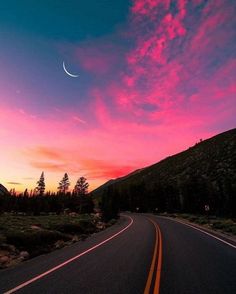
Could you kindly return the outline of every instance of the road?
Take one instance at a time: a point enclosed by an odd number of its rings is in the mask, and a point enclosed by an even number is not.
[[[236,293],[236,248],[190,227],[169,219],[151,215],[129,214],[129,216],[124,216],[113,226],[82,241],[57,251],[30,260],[14,268],[0,271],[0,293],[67,293],[105,293],[133,294],[146,293],[165,294],[169,293],[174,294],[196,294],[217,293],[231,294]]]

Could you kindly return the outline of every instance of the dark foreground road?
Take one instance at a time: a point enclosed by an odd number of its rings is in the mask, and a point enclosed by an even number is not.
[[[163,260],[161,274],[160,293],[163,294],[218,294],[232,294],[236,293],[236,249],[213,238],[199,231],[169,219],[159,217],[155,220],[158,223],[162,233]]]
[[[17,293],[38,293],[42,294],[47,293],[107,293],[142,293],[145,287],[147,275],[152,257],[155,236],[153,227],[145,217],[141,216],[132,216],[134,223],[125,231],[116,237],[72,262],[17,291]],[[118,224],[111,227],[104,231],[94,235],[82,242],[79,242],[74,245],[28,261],[13,269],[2,271],[0,273],[0,293],[3,293],[32,278],[52,268],[68,259],[81,253],[113,235],[125,227],[131,222],[129,218],[122,217]]]
[[[33,259],[12,269],[0,271],[0,293],[58,293],[99,293],[110,294],[117,293],[121,294],[131,293],[135,294],[142,293],[157,293],[202,294],[209,293],[232,294],[236,293],[236,249],[194,229],[168,219],[152,216],[131,214],[132,222],[130,218],[124,217],[114,226],[87,239],[71,246]],[[110,240],[107,239],[127,227],[128,228]],[[85,254],[68,263],[67,261],[84,252]],[[97,247],[96,246],[105,240],[109,240]],[[64,263],[64,265],[56,269],[55,267]],[[157,234],[160,228],[161,236]],[[151,264],[154,270],[150,271]],[[20,284],[21,288],[17,289]]]

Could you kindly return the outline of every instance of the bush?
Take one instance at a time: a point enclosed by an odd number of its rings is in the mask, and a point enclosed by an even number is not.
[[[0,245],[6,242],[6,237],[0,234]]]
[[[53,229],[60,232],[64,233],[73,234],[79,234],[84,233],[84,229],[78,224],[66,223],[68,224],[60,224],[53,226]]]
[[[190,216],[189,218],[188,216],[188,220],[192,222],[195,222],[197,219],[198,218],[194,216]]]
[[[219,222],[213,222],[212,225],[213,228],[218,229],[224,229],[225,227],[225,225],[223,223]]]
[[[189,219],[191,216],[187,214],[181,214],[180,216],[184,218]]]
[[[109,221],[109,225],[113,225],[118,221],[116,219],[112,219]]]
[[[234,227],[231,227],[231,233],[235,235],[236,235],[236,226],[232,226]]]
[[[40,231],[34,232],[12,232],[8,234],[7,233],[6,239],[7,237],[7,243],[14,245],[20,249],[21,250],[25,250],[30,251],[34,250],[35,247],[38,247],[52,244],[56,241],[60,239],[66,241],[70,239],[70,237],[63,234],[59,232],[44,230]]]
[[[91,221],[91,220],[84,219],[79,221],[81,222],[79,223],[81,228],[82,228],[85,233],[93,233],[95,230],[95,226]]]
[[[199,218],[198,220],[197,218],[195,222],[201,225],[207,224],[209,222],[204,218]]]

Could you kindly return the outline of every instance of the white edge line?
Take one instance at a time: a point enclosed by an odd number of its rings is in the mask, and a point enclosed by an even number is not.
[[[214,238],[232,247],[232,248],[236,249],[236,246],[226,241],[211,234],[192,225],[186,223],[178,220],[167,217],[167,218],[171,220],[182,224],[190,227],[201,232]],[[161,217],[165,218],[166,217],[160,216]]]
[[[26,286],[30,284],[55,271],[73,261],[77,259],[95,249],[106,243],[122,233],[126,230],[133,224],[133,219],[129,216],[125,216],[131,219],[130,223],[127,226],[120,231],[113,235],[107,239],[94,246],[79,254],[58,265],[47,271],[25,282],[12,289],[8,290],[9,291],[2,293],[4,294],[8,294],[13,293]]]

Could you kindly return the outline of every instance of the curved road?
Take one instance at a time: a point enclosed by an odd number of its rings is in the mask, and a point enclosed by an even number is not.
[[[46,255],[40,256],[11,269],[0,271],[0,293],[73,293],[105,293],[133,294],[144,293],[164,294],[168,293],[191,294],[219,293],[229,294],[236,293],[236,248],[190,227],[169,219],[151,215],[132,214],[121,217],[118,223],[102,232],[93,235],[86,240]]]

